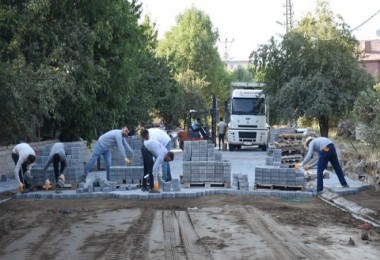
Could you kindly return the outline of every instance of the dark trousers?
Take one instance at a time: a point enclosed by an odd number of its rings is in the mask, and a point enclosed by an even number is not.
[[[56,181],[58,181],[58,176],[59,178],[60,174],[62,174],[67,165],[66,161],[62,161],[64,162],[53,162],[53,165],[55,177]],[[59,170],[59,166],[60,164],[60,168]]]
[[[150,189],[153,189],[154,185],[154,180],[152,170],[153,172],[153,164],[154,166],[153,156],[151,152],[144,146],[142,146],[141,150],[143,162],[144,171],[144,175],[142,181],[142,187],[145,188],[147,187],[147,180],[145,177],[147,174],[149,177],[149,185]]]
[[[221,147],[221,143],[225,144],[224,143],[224,139],[225,135],[223,132],[223,134],[219,134],[218,136],[219,144],[219,150]]]
[[[322,191],[323,189],[323,172],[327,167],[329,161],[332,165],[342,186],[347,185],[342,169],[339,162],[335,147],[333,144],[329,144],[326,149],[322,149],[319,153],[317,171],[317,191]]]
[[[19,177],[21,182],[25,184],[25,188],[30,188],[30,183],[26,182],[24,179],[24,174],[27,170],[27,164],[25,161],[22,165],[20,170],[19,171]],[[19,159],[19,155],[15,153],[12,153],[12,158],[15,164],[16,166],[17,164]]]

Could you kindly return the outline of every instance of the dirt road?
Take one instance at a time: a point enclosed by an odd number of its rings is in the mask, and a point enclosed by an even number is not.
[[[347,213],[326,204],[317,198],[298,200],[286,200],[278,198],[255,197],[208,196],[194,199],[136,200],[125,201],[121,200],[11,200],[0,204],[0,259],[189,259],[371,259],[377,259],[380,254],[380,230],[373,229],[369,231],[369,241],[361,240],[361,230],[358,226],[363,223],[352,217]],[[355,245],[348,244],[351,237]]]

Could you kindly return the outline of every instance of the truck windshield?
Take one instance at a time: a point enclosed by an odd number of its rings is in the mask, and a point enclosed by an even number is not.
[[[232,103],[232,114],[243,115],[265,115],[265,102],[264,98],[233,98]]]

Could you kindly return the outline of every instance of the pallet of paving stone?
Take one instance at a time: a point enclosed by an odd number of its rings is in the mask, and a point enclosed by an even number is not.
[[[77,189],[77,185],[75,184],[66,184],[60,189],[65,190],[75,190]],[[44,185],[33,185],[34,188],[38,190],[46,190],[44,187]],[[55,190],[55,183],[51,183],[51,188],[47,191]]]
[[[285,185],[281,185],[265,184],[255,184],[254,187],[254,189],[263,189],[280,190],[286,190],[290,191],[295,190],[302,191],[304,190],[304,186]]]
[[[229,188],[231,187],[231,183],[223,182],[184,182],[183,185],[185,188],[200,187],[208,188],[217,187]]]
[[[61,188],[63,189],[67,189],[67,190],[71,189],[72,190],[76,190],[78,185],[76,184],[78,183],[75,183],[71,184],[66,184]]]

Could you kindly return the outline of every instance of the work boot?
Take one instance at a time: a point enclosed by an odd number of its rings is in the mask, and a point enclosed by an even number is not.
[[[62,187],[60,187],[57,183],[55,191],[58,195],[58,193],[62,193]]]
[[[145,192],[150,190],[146,187],[142,187],[141,189],[144,193]]]
[[[351,187],[347,184],[341,186],[344,188],[349,188]]]
[[[64,187],[64,183],[62,179],[60,177],[57,182],[57,187],[62,188]]]
[[[86,183],[86,175],[82,175],[80,179],[80,182],[82,182]]]
[[[159,190],[151,189],[150,188],[149,193],[160,193],[160,191]]]

